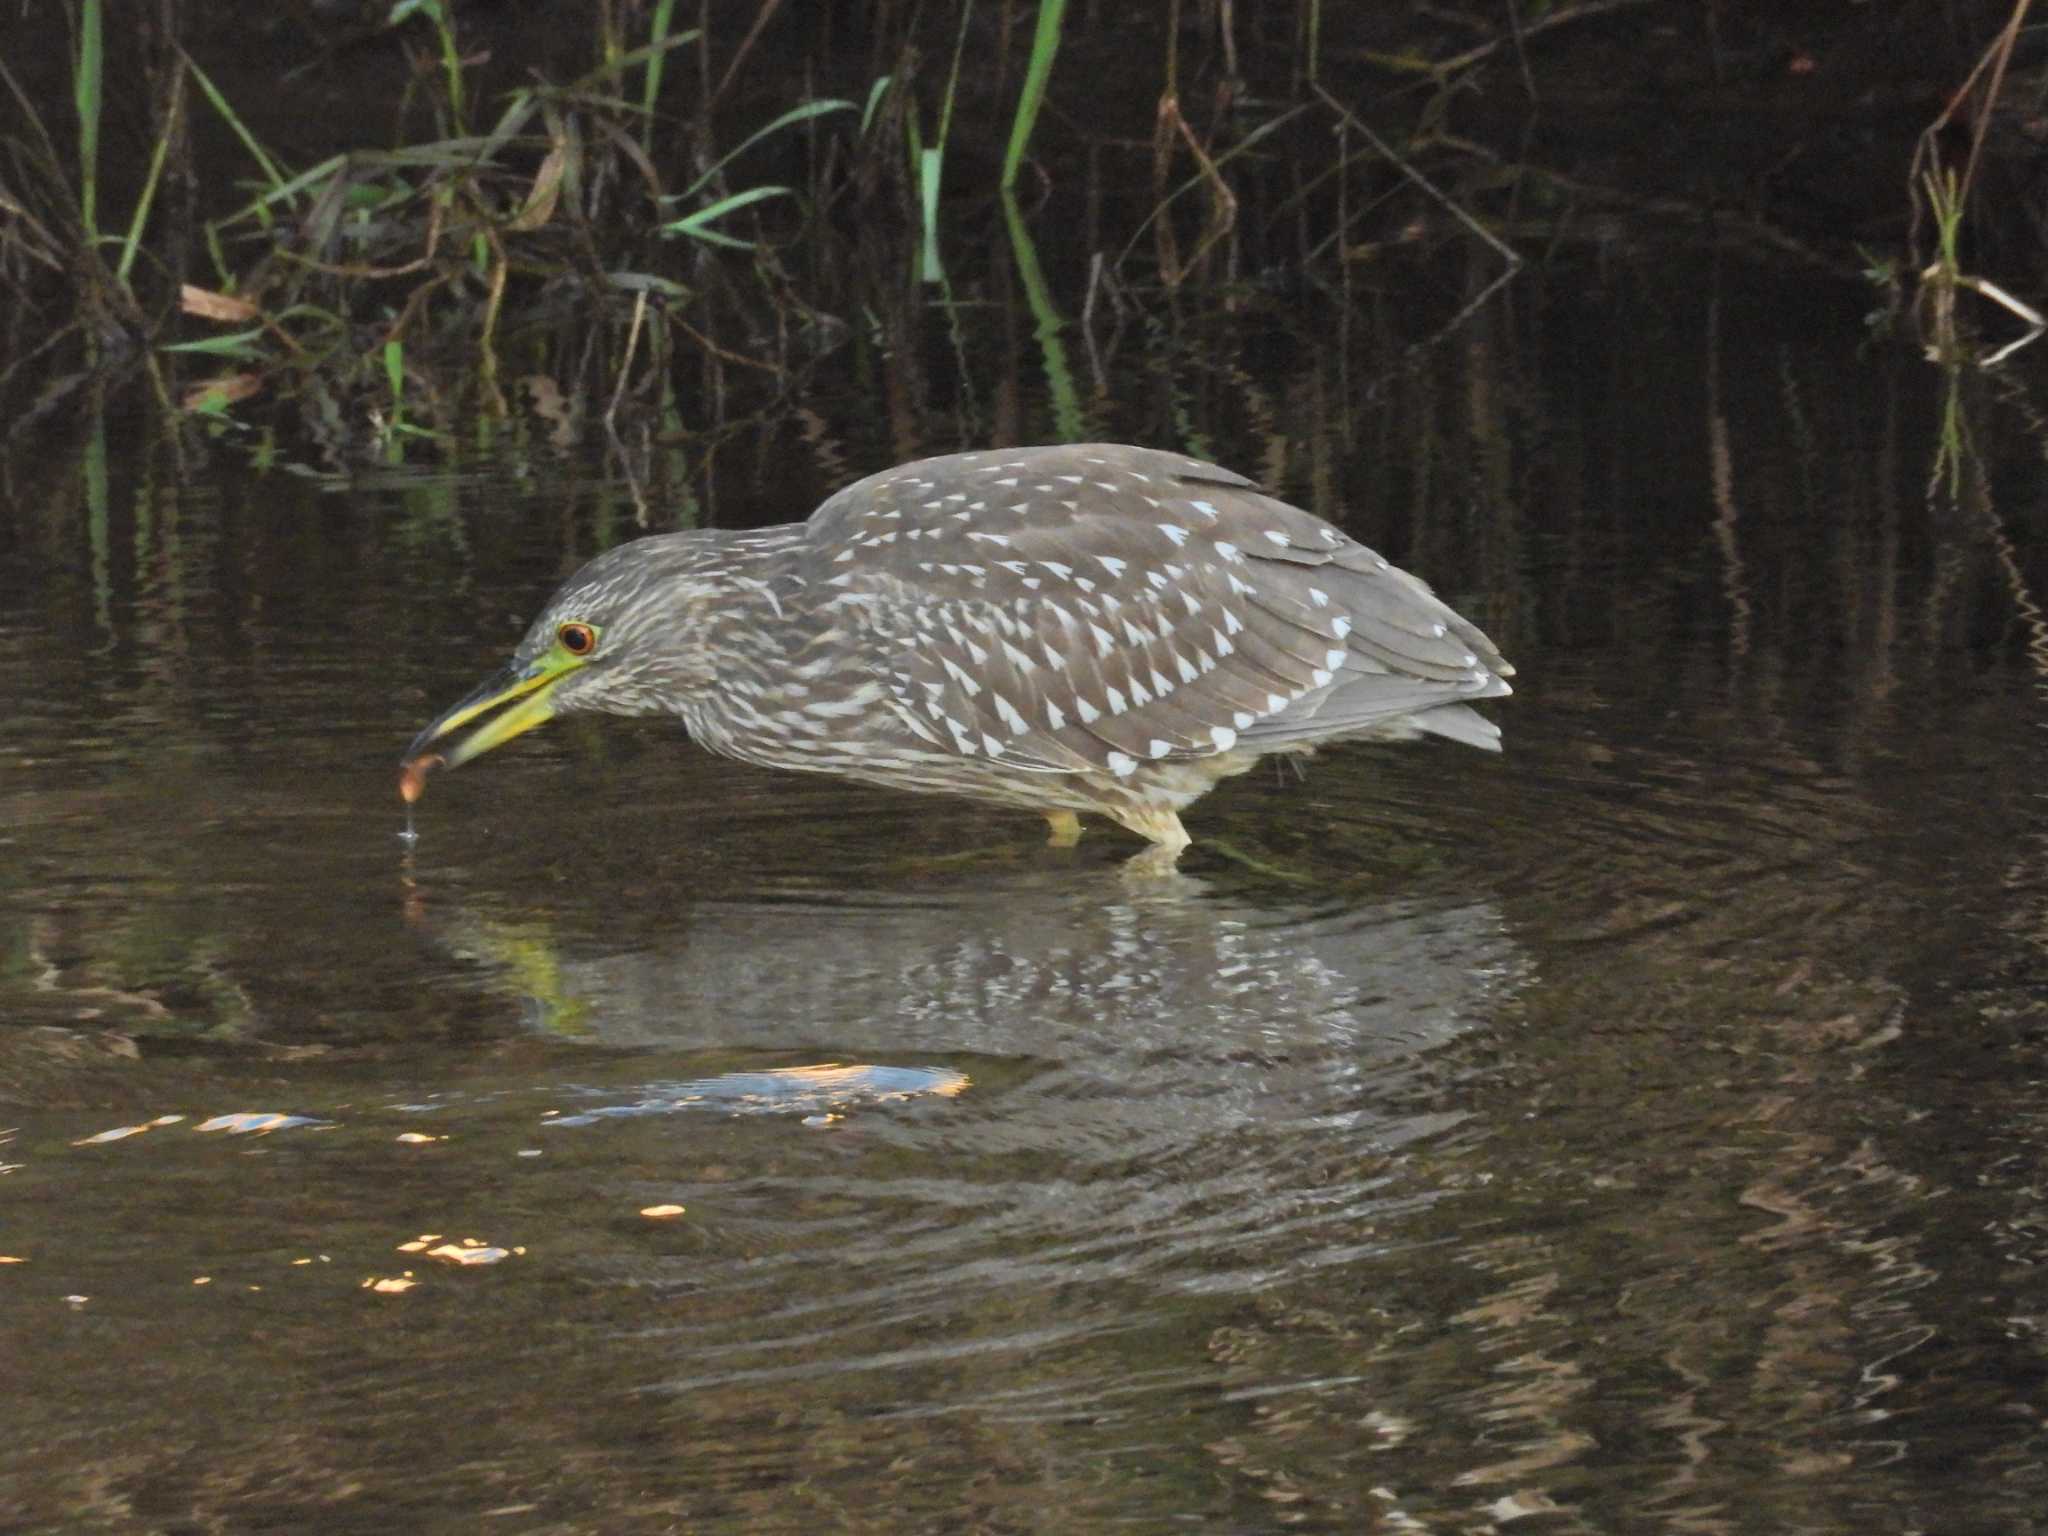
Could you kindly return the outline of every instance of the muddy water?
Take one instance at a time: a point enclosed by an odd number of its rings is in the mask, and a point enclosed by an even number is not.
[[[0,1258],[0,1517],[26,1530],[1168,1530],[2032,1530],[2048,1504],[2048,838],[2041,797],[2043,521],[2029,377],[1959,385],[1960,455],[1942,458],[1947,382],[1903,348],[1867,349],[1853,289],[1643,267],[1522,292],[1419,361],[1386,335],[1267,313],[1110,355],[1086,415],[1101,435],[1186,445],[1255,471],[1426,574],[1489,626],[1522,669],[1500,759],[1444,745],[1328,752],[1306,775],[1250,774],[1203,803],[1181,880],[1126,880],[1121,833],[1048,850],[1036,821],[713,761],[656,721],[560,725],[434,782],[405,849],[393,772],[410,733],[484,674],[555,579],[637,521],[630,470],[688,487],[692,517],[771,522],[904,453],[1054,431],[1030,341],[1010,342],[1015,390],[953,399],[945,370],[967,355],[935,320],[925,405],[876,416],[871,357],[822,373],[801,405],[660,465],[510,430],[370,473],[214,438],[173,455],[149,422],[106,420],[10,469],[0,513]]]

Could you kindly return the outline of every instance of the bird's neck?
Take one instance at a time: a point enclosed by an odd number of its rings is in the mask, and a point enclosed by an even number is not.
[[[705,747],[732,756],[774,761],[749,747],[798,727],[814,699],[821,641],[830,644],[801,564],[806,528],[799,524],[762,530],[706,530],[690,536],[703,555],[703,569],[718,594],[699,616],[707,656],[716,658],[708,686],[693,693],[680,710],[692,737]]]

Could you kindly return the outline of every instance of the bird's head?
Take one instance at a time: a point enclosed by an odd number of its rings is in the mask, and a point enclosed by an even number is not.
[[[719,584],[693,534],[647,538],[614,548],[587,563],[555,592],[523,637],[507,665],[432,722],[413,740],[405,755],[400,789],[408,801],[418,798],[429,766],[459,766],[564,713],[652,714],[676,710],[709,682],[709,656],[697,640]],[[481,719],[485,722],[451,745],[440,745],[463,727]]]

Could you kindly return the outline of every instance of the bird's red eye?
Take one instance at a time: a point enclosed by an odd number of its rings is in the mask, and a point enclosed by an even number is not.
[[[571,621],[560,625],[557,631],[557,640],[563,650],[576,657],[588,657],[597,647],[597,632],[591,625],[578,621]]]

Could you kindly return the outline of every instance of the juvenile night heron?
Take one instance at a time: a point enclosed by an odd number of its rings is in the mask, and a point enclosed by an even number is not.
[[[556,591],[503,670],[423,730],[407,751],[400,792],[412,802],[432,765],[459,765],[562,713],[675,714],[703,747],[747,761],[1033,810],[1049,818],[1056,843],[1078,836],[1077,812],[1101,812],[1152,841],[1168,861],[1189,843],[1179,811],[1265,754],[1306,752],[1325,740],[1435,735],[1497,751],[1500,731],[1467,704],[1508,694],[1512,669],[1488,638],[1416,579],[1315,516],[1264,494],[1250,479],[1178,453],[1116,444],[980,451],[927,459],[867,477],[829,497],[806,522],[757,532],[690,531],[639,539],[594,558]],[[452,747],[438,746],[461,726],[504,708]]]

